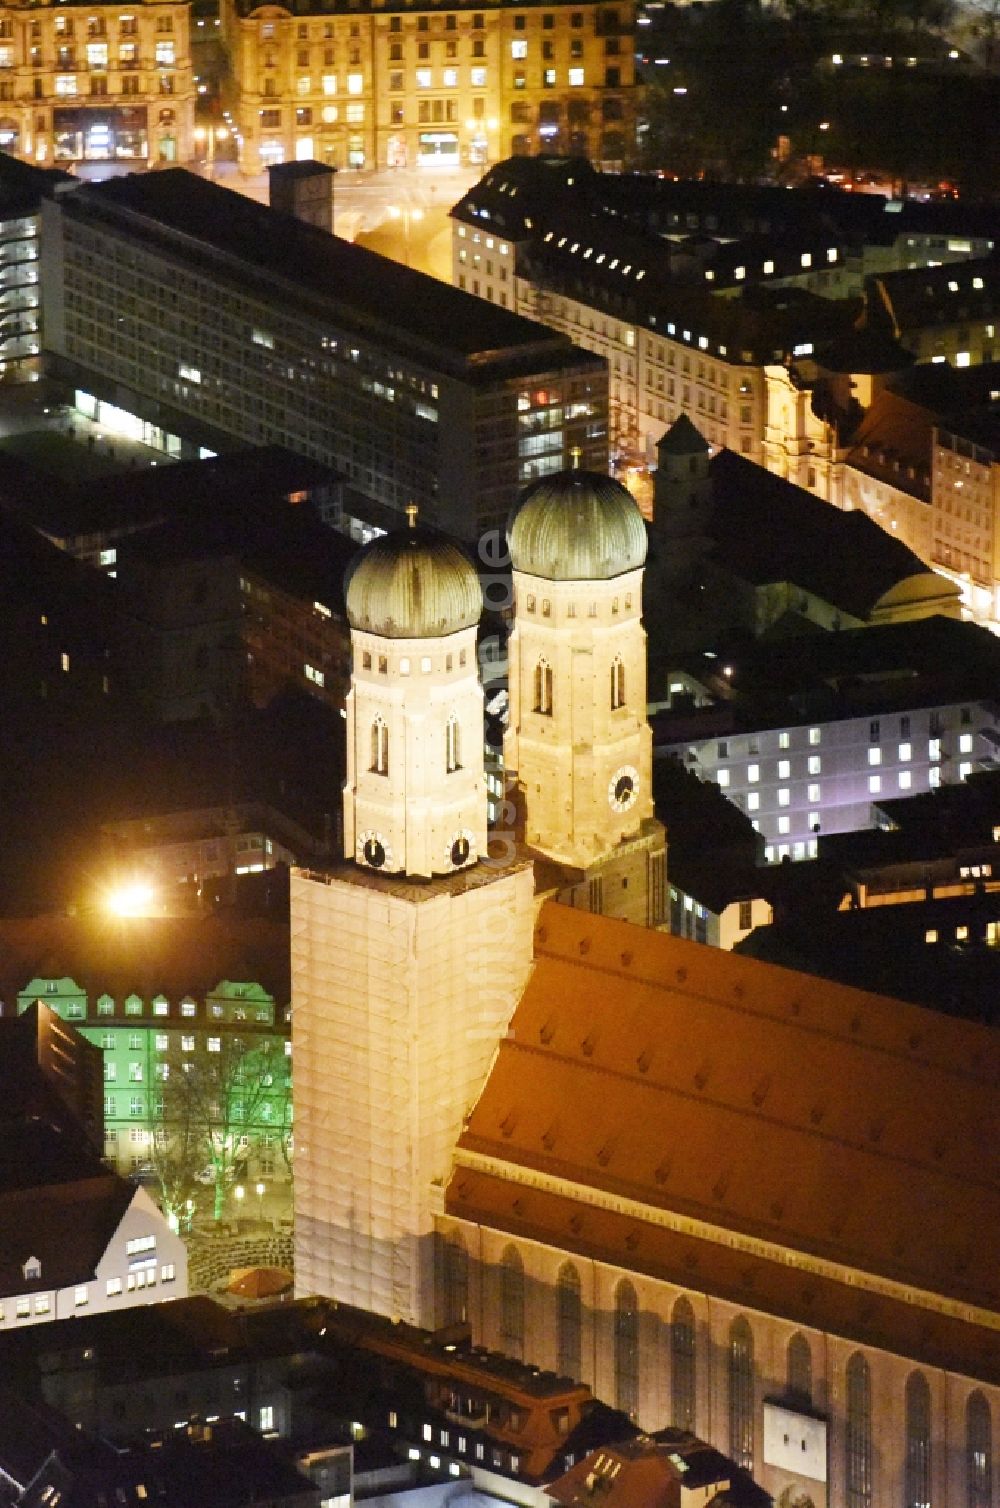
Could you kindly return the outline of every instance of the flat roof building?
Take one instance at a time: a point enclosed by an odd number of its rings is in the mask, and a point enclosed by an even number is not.
[[[607,372],[604,360],[577,349],[567,338],[178,169],[77,188],[43,204],[42,284],[46,307],[46,347],[57,374],[213,451],[231,443],[279,444],[338,469],[363,497],[398,514],[415,499],[429,521],[466,540],[503,523],[520,485],[566,467],[578,448],[581,464],[602,471],[607,465]]]

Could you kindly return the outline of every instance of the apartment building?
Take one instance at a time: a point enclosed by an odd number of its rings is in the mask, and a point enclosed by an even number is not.
[[[135,5],[71,4],[4,5],[0,10],[0,149],[37,163],[113,162],[140,165],[188,160],[191,155],[196,90],[190,48],[190,5],[174,0],[138,0]]]
[[[46,346],[53,369],[72,384],[214,451],[238,441],[280,444],[340,471],[381,528],[390,527],[415,500],[427,520],[468,541],[503,523],[519,488],[537,477],[566,468],[577,451],[582,465],[599,472],[607,466],[607,380],[605,363],[555,333],[178,169],[75,188],[44,203],[43,280],[46,303]]]
[[[282,1149],[290,1134],[290,1051],[287,972],[287,928],[259,919],[229,922],[208,918],[128,917],[95,929],[92,918],[41,916],[0,921],[4,949],[3,996],[21,1014],[40,1001],[103,1054],[104,1100],[104,1159],[126,1177],[148,1165],[155,1135],[171,1129],[164,1108],[164,1084],[172,1071],[226,1057],[223,1041],[237,1039],[249,1045],[243,1107],[234,1117],[232,1104],[218,1112],[236,1138],[249,1178],[288,1180],[288,1160]],[[222,1078],[219,1096],[235,1092]]]
[[[453,283],[460,289],[549,325],[607,362],[609,375],[609,430],[612,447],[632,459],[650,461],[664,428],[686,411],[714,447],[726,446],[760,463],[767,403],[765,363],[805,352],[849,328],[857,310],[845,298],[824,296],[808,285],[816,278],[836,275],[844,255],[833,232],[816,227],[762,249],[714,244],[702,254],[688,246],[676,247],[658,231],[633,229],[615,209],[604,204],[601,177],[579,162],[510,160],[495,167],[453,209]],[[758,263],[763,283],[753,281]]]
[[[731,701],[683,717],[680,737],[673,736],[670,716],[660,719],[654,733],[657,754],[672,754],[703,779],[713,781],[749,818],[763,838],[768,862],[816,856],[818,835],[874,827],[879,801],[935,789],[994,766],[1000,741],[1000,707],[996,698],[1000,661],[992,636],[973,626],[935,617],[918,623],[819,636],[806,655],[801,646],[759,648],[745,663],[729,663],[725,683],[738,689],[750,681],[752,687]]]
[[[336,167],[455,166],[546,150],[573,153],[620,167],[633,156],[635,144],[634,1],[566,0],[562,3],[484,4],[359,7],[298,2],[292,6],[260,8],[246,0],[223,0],[221,14],[237,87],[236,119],[241,163],[251,173],[278,162],[313,158]]]

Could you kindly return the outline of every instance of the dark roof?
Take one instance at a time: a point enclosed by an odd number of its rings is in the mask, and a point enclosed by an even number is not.
[[[1000,407],[992,407],[943,416],[939,424],[939,429],[970,443],[990,453],[993,461],[1000,457]]]
[[[469,381],[478,371],[489,379],[545,364],[596,361],[550,330],[407,267],[177,168],[150,174],[131,174],[79,189],[61,200],[65,215],[116,219],[121,211],[129,217],[129,233],[153,243],[168,257],[182,247],[187,266],[209,261],[215,274],[246,290],[264,285],[269,298],[281,297],[288,307],[309,307],[384,340],[390,349],[408,344],[415,358]]]
[[[657,453],[684,456],[706,453],[710,450],[709,444],[684,411],[682,412],[663,435],[657,443]]]
[[[259,983],[282,1006],[289,1000],[288,924],[255,918],[245,919],[225,914],[196,917],[121,918],[98,915],[57,915],[0,919],[0,996],[9,1012],[17,996],[33,978],[71,978],[93,999],[105,991],[118,1001],[133,992],[147,1000],[160,992],[172,1001],[189,994],[198,999],[224,980]]]
[[[933,572],[909,549],[858,510],[845,513],[764,468],[724,449],[709,463],[714,505],[708,530],[714,542],[713,558],[740,578],[759,585],[787,581],[864,622],[884,596],[907,579],[923,575],[933,580]],[[948,585],[942,581],[942,596]]]
[[[131,1184],[107,1171],[94,1155],[72,1144],[70,1138],[45,1126],[34,1123],[5,1129],[0,1152],[0,1292],[5,1295],[60,1289],[92,1279],[99,1262],[137,1191]],[[25,1278],[23,1266],[33,1256],[41,1263],[41,1278],[33,1282]]]
[[[841,373],[874,374],[897,373],[912,365],[915,359],[912,353],[908,350],[885,329],[867,326],[847,331],[820,347],[816,357],[817,364],[828,371]]]
[[[0,452],[0,482],[6,482],[13,504],[47,534],[64,539],[150,526],[174,515],[238,508],[249,503],[286,502],[290,494],[339,486],[340,476],[326,465],[278,446],[264,446],[235,451],[195,461],[183,461],[103,475],[99,481],[61,482],[15,456]]]
[[[82,1436],[59,1450],[49,1469],[60,1490],[58,1501],[67,1508],[91,1508],[102,1500],[117,1503],[166,1502],[173,1508],[248,1508],[252,1504],[302,1504],[304,1508],[316,1508],[320,1500],[319,1489],[297,1470],[280,1442],[264,1440],[243,1421],[231,1417],[211,1424],[196,1424],[137,1442],[122,1450]],[[45,1508],[52,1494],[48,1470],[21,1500],[25,1508]]]

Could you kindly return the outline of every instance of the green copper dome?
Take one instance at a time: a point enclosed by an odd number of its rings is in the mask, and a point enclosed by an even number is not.
[[[635,501],[627,489],[607,475],[580,470],[566,470],[544,478],[524,491],[511,517],[507,532],[514,570],[550,580],[607,580],[641,567],[645,563],[647,544],[645,525]]]
[[[365,547],[350,565],[345,582],[346,609],[351,628],[393,638],[428,638],[451,634],[477,624],[482,612],[482,595],[477,575],[470,561],[457,545],[424,529],[411,527],[380,537]]]

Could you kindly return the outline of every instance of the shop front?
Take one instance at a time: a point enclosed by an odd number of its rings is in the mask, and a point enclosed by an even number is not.
[[[125,161],[146,159],[148,152],[147,113],[145,107],[107,107],[100,109],[78,108],[56,108],[53,112],[53,156],[56,161]]]

